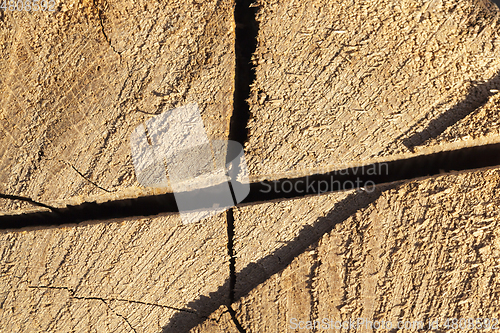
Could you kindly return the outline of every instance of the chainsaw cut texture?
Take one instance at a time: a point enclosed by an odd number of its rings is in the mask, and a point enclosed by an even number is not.
[[[28,197],[36,201],[60,207],[105,196],[115,199],[124,196],[132,197],[143,194],[152,194],[151,190],[141,188],[135,179],[130,150],[129,139],[131,132],[138,126],[155,115],[172,108],[192,103],[199,105],[208,136],[212,139],[227,139],[234,89],[234,37],[233,2],[229,0],[201,2],[197,3],[173,1],[160,2],[118,0],[114,1],[65,1],[56,6],[56,12],[33,12],[3,11],[0,26],[1,57],[0,92],[2,98],[0,106],[0,193]],[[6,212],[29,207],[19,202],[1,199],[0,210]]]
[[[495,169],[442,176],[411,182],[383,191],[366,204],[366,192],[352,192],[343,199],[334,194],[239,208],[236,216],[235,251],[237,258],[237,290],[248,290],[249,272],[265,275],[265,281],[257,286],[251,285],[248,293],[243,295],[237,306],[238,319],[247,332],[297,332],[290,320],[308,321],[330,319],[335,321],[362,318],[369,320],[410,321],[423,321],[427,330],[429,320],[441,318],[440,327],[444,331],[445,318],[500,318],[499,294],[500,280],[497,273],[500,262],[500,204],[499,200],[500,170]],[[351,206],[360,210],[343,220],[343,212]],[[267,264],[273,261],[278,265],[287,266],[276,273],[274,267]],[[287,257],[286,253],[293,253],[294,249],[303,249],[294,257]],[[321,229],[326,225],[331,225],[331,231],[322,234]],[[365,326],[355,331],[373,332]],[[288,247],[284,255],[278,249]],[[304,236],[316,233],[312,238]]]
[[[240,333],[234,322],[231,317],[230,313],[228,311],[226,306],[222,306],[212,314],[202,323],[189,331],[192,333]]]
[[[233,297],[236,316],[246,332],[294,332],[290,320],[355,319],[424,321],[439,318],[499,318],[500,219],[499,202],[500,169],[454,174],[377,187],[373,193],[361,190],[262,203],[233,208],[234,224],[221,214],[194,224],[183,225],[178,215],[108,221],[54,228],[3,231],[0,235],[0,332],[241,332],[227,307]],[[304,175],[449,147],[457,137],[470,146],[484,140],[497,141],[495,85],[500,68],[498,45],[498,10],[487,1],[417,0],[390,1],[258,0],[259,45],[255,54],[256,74],[250,98],[249,141],[244,145],[252,181]],[[5,12],[0,24],[1,54],[0,92],[2,97],[0,113],[0,192],[28,197],[60,207],[76,201],[103,200],[158,192],[140,189],[135,179],[128,140],[131,131],[157,113],[189,103],[198,103],[210,139],[227,139],[234,92],[234,33],[233,2],[224,0],[197,2],[62,2],[55,13]],[[24,210],[29,206],[0,198],[1,213]],[[228,252],[234,254],[236,281],[233,291]]]
[[[455,124],[447,129],[435,139],[434,138],[425,143],[428,148],[439,144],[440,143],[454,143],[463,146],[465,145],[470,146],[481,144],[483,142],[496,142],[498,137],[500,134],[500,94],[495,94],[494,96],[490,97],[485,105],[478,108]]]
[[[47,229],[6,232],[0,234],[0,332],[160,332],[172,316],[181,311],[193,320],[208,315],[203,307],[193,308],[186,305],[199,297],[207,297],[215,290],[219,289],[229,277],[225,213],[206,219],[206,223],[183,225],[179,216],[169,216]],[[228,290],[212,302],[220,304],[228,304]],[[175,327],[176,332],[186,332],[184,327]]]
[[[250,178],[255,181],[302,176],[411,155],[414,149],[442,129],[436,128],[453,118],[472,112],[468,99],[474,99],[475,86],[493,80],[498,89],[497,76],[500,72],[500,52],[498,34],[499,13],[496,6],[485,0],[456,1],[452,0],[407,0],[403,1],[383,0],[358,1],[348,0],[335,1],[319,0],[296,1],[290,0],[259,0],[257,49],[254,57],[256,78],[251,90],[250,107],[249,138],[246,147]],[[434,151],[446,149],[444,144],[433,147]]]

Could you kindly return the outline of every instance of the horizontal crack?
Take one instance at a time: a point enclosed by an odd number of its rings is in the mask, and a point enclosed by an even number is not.
[[[135,329],[127,319],[126,317],[116,312],[108,303],[110,300],[104,298],[91,296],[87,297],[80,296],[76,296],[74,290],[68,287],[60,286],[28,286],[28,288],[35,289],[46,289],[65,290],[69,292],[71,298],[82,300],[96,300],[100,301],[105,304],[108,309],[112,311],[115,315],[123,319],[129,326],[134,332],[138,332]]]
[[[192,313],[193,314],[197,314],[197,312],[193,310],[177,308],[175,307],[153,303],[134,300],[125,299],[117,298],[107,298],[95,296],[80,296],[76,295],[74,290],[68,287],[64,286],[28,286],[28,288],[35,289],[46,289],[65,290],[69,292],[71,297],[76,299],[83,300],[100,300],[105,302],[116,301],[128,302],[131,303],[144,305],[153,306],[179,311]]]
[[[361,191],[371,191],[378,185],[418,179],[456,171],[465,171],[500,166],[500,144],[485,145],[441,152],[393,161],[384,162],[337,171],[290,179],[288,178],[272,181],[264,181],[250,184],[250,193],[239,205],[245,205],[282,199],[302,197],[309,195],[357,189]],[[0,229],[13,229],[34,226],[48,226],[59,225],[89,221],[102,221],[120,218],[129,218],[147,216],[155,216],[161,214],[179,212],[173,192],[164,194],[148,196],[130,199],[115,200],[97,204],[93,202],[58,209],[23,198],[27,201],[51,209],[53,212],[39,212],[15,215],[8,215],[0,216]],[[219,193],[227,188],[227,184],[222,184],[207,189],[203,195],[209,195]],[[189,195],[193,202],[206,202],[197,191],[182,194]],[[210,207],[196,207],[200,208],[212,208]]]
[[[37,206],[49,209],[52,211],[56,210],[56,208],[33,200],[31,198],[13,195],[4,194],[0,193],[0,198],[11,200],[14,200],[26,202],[31,204]]]

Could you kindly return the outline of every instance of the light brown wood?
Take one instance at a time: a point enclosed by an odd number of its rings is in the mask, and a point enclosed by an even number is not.
[[[154,218],[129,220],[68,227],[4,233],[0,235],[0,332],[133,332],[159,332],[175,314],[181,311],[192,320],[200,320],[199,316],[206,315],[203,308],[191,308],[188,304],[203,295],[207,297],[222,286],[229,276],[225,213],[196,224],[183,225],[179,216],[169,216]],[[221,297],[213,300],[222,304],[228,304],[229,289]],[[184,331],[182,327],[176,327],[178,332]]]
[[[429,318],[500,318],[498,269],[500,265],[499,201],[500,171],[499,167],[384,185],[371,193],[361,190],[252,204],[234,208],[234,236],[229,240],[227,213],[184,226],[177,214],[21,230],[0,231],[0,332],[298,332],[290,327],[292,317],[300,321],[356,319],[422,321],[427,329]],[[500,61],[498,32],[500,13],[488,0],[337,0],[257,0],[259,31],[255,56],[256,81],[251,84],[249,132],[245,152],[252,181],[311,175],[350,166],[500,141],[498,115]],[[59,207],[90,201],[102,201],[168,192],[139,186],[135,178],[128,139],[132,131],[156,113],[196,101],[211,140],[228,138],[235,82],[235,43],[234,0],[153,3],[149,1],[80,1],[59,2],[56,13],[1,12],[0,21],[0,134],[0,193],[22,196]],[[0,215],[27,212],[31,205],[0,198]]]
[[[441,318],[441,330],[447,318],[499,318],[500,314],[498,301],[500,281],[496,273],[500,264],[500,220],[499,199],[500,169],[444,176],[412,182],[383,191],[378,198],[345,220],[339,218],[347,207],[365,205],[362,193],[352,193],[343,199],[334,194],[260,205],[239,209],[236,232],[238,268],[245,275],[237,275],[237,281],[253,281],[247,277],[249,272],[274,272],[275,267],[266,264],[285,261],[287,268],[266,277],[265,282],[252,289],[235,307],[240,321],[247,332],[297,332],[291,322],[292,318],[304,321],[331,319],[335,321],[362,318],[369,320],[390,320],[396,325],[398,320],[424,322],[427,330],[429,320]],[[286,245],[290,254],[294,249],[308,246],[296,258],[274,257]],[[303,244],[302,240],[329,224],[334,228],[329,232],[308,238],[318,241]],[[252,261],[257,264],[250,271],[246,266]],[[250,244],[259,244],[260,251]],[[367,331],[366,324],[359,331]]]
[[[224,139],[228,135],[234,89],[234,26],[232,1],[202,1],[198,5],[175,1],[156,3],[124,0],[120,1],[58,1],[61,11],[32,13],[4,11],[0,28],[0,37],[3,47],[0,63],[1,72],[0,139],[0,193],[28,197],[36,201],[59,207],[84,201],[103,200],[157,193],[150,189],[144,189],[137,183],[131,158],[129,139],[131,132],[139,125],[157,113],[190,103],[198,103],[209,138]],[[22,208],[30,208],[28,204],[0,199],[1,211],[6,212]]]
[[[446,143],[465,143],[469,144],[469,142],[495,142],[500,134],[500,122],[498,109],[500,109],[500,95],[493,95],[484,106],[480,107],[468,115],[461,121],[448,128],[437,138],[428,142],[428,146],[433,146]],[[496,89],[490,89],[494,91]]]
[[[447,0],[418,1],[412,0],[395,2],[391,0],[369,1],[339,1],[313,0],[300,2],[288,0],[259,0],[259,31],[257,51],[254,56],[256,67],[256,79],[252,86],[250,131],[246,149],[251,179],[256,180],[303,176],[317,172],[322,173],[355,165],[366,165],[379,160],[395,159],[414,154],[403,144],[411,137],[410,143],[419,142],[420,134],[432,134],[437,130],[432,122],[453,108],[452,117],[461,112],[470,112],[470,92],[484,81],[494,80],[499,89],[500,59],[498,40],[499,10],[491,2],[480,0],[461,1]],[[447,149],[446,142],[419,153]],[[480,140],[461,145],[479,145]],[[499,141],[498,136],[489,140]]]

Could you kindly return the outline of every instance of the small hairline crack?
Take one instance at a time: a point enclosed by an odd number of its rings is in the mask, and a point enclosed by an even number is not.
[[[104,302],[115,301],[127,302],[132,303],[144,305],[155,306],[167,309],[174,310],[182,312],[187,312],[198,315],[195,310],[177,308],[171,306],[154,303],[135,300],[124,299],[120,298],[108,298],[96,296],[80,296],[76,295],[76,291],[69,287],[65,286],[32,286],[32,285],[27,288],[34,289],[48,289],[61,290],[65,290],[69,292],[71,298],[82,300],[99,300]]]
[[[84,175],[72,164],[68,162],[61,160],[59,161],[63,163],[64,163],[71,167],[75,172],[88,182],[98,188],[108,193],[112,193],[117,191],[115,190],[109,190],[105,188],[102,187],[93,181],[88,178]]]
[[[102,16],[102,12],[101,8],[97,5],[95,0],[93,2],[94,6],[96,6],[98,14],[99,22],[101,30],[102,33],[106,41],[110,47],[113,51],[114,52],[119,55],[121,62],[121,52],[118,52],[113,45],[112,46],[111,40],[107,35],[104,28],[104,20]]]
[[[0,193],[0,198],[4,199],[21,201],[29,203],[33,205],[41,207],[46,208],[52,211],[56,211],[57,210],[56,208],[46,204],[39,202],[36,201],[28,197],[19,196]]]

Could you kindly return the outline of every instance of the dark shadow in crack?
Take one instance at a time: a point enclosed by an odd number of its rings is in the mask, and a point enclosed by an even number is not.
[[[251,87],[256,78],[255,70],[252,65],[252,57],[256,50],[257,44],[257,37],[259,28],[259,24],[255,17],[259,7],[252,5],[253,0],[237,0],[234,11],[234,18],[236,23],[235,32],[235,50],[236,54],[234,102],[233,113],[230,123],[229,139],[236,141],[243,145],[246,141],[248,137],[248,130],[247,125],[250,118],[250,109],[247,101],[251,96]]]
[[[296,178],[286,178],[270,181],[263,181],[249,184],[250,192],[246,198],[237,205],[241,206],[292,198],[304,197],[308,195],[318,195],[323,193],[365,188],[371,191],[373,186],[427,177],[449,172],[491,168],[500,166],[500,143],[487,145],[471,147],[385,162]],[[29,198],[0,194],[0,199],[19,200],[47,208],[47,211],[34,212],[16,215],[0,215],[0,231],[30,227],[44,228],[79,223],[95,223],[117,219],[153,216],[178,212],[175,195],[171,193],[161,194],[135,198],[114,200],[100,203],[92,202],[85,202],[79,205],[62,208],[57,208],[36,202]],[[194,204],[199,205],[197,209],[205,208],[211,210],[212,202],[205,199],[212,197],[220,197],[220,193],[227,190],[227,183],[183,193]],[[233,226],[228,224],[228,235],[233,235]],[[232,180],[240,173],[235,168]]]
[[[319,218],[313,225],[304,227],[296,238],[277,250],[273,253],[247,266],[237,273],[237,279],[234,294],[234,303],[249,294],[255,288],[267,280],[273,275],[278,273],[290,265],[293,260],[302,253],[311,245],[317,242],[324,235],[333,230],[335,226],[341,223],[361,209],[365,208],[378,199],[383,192],[398,186],[401,182],[377,187],[373,192],[353,192],[336,204],[334,208],[324,217]],[[162,333],[181,332],[187,332],[202,322],[222,305],[226,305],[221,300],[227,299],[228,289],[232,282],[228,279],[216,291],[206,296],[202,296],[186,305],[186,309],[195,310],[198,315],[199,320],[193,320],[192,314],[181,312],[176,313],[163,329]]]
[[[428,125],[423,129],[402,140],[402,143],[413,152],[414,147],[422,145],[428,140],[437,138],[440,135],[448,128],[457,123],[479,108],[487,103],[490,97],[497,93],[490,90],[500,90],[500,73],[497,73],[494,77],[485,83],[475,82],[471,82],[471,87],[464,101],[460,102],[455,106],[439,115],[438,117],[430,121]],[[423,118],[420,122],[426,121]]]

